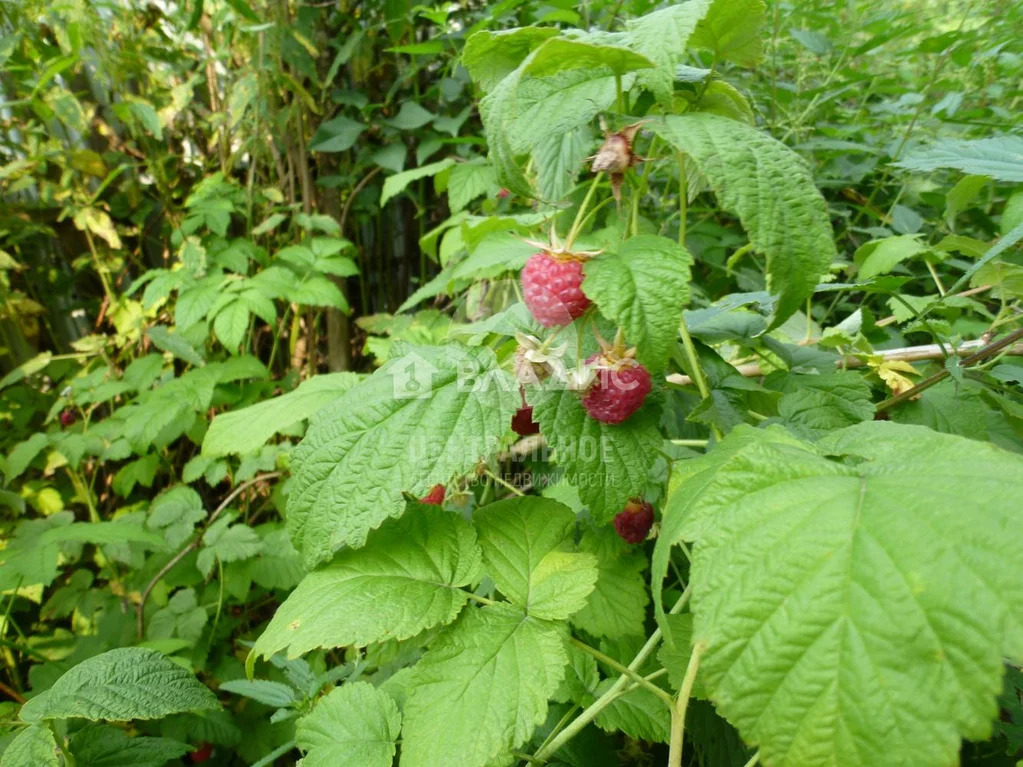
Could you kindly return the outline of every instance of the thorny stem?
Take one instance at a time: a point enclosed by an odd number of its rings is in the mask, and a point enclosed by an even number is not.
[[[669,754],[668,767],[681,767],[682,754],[684,739],[685,716],[702,655],[706,648],[706,643],[701,641],[694,644],[683,682],[678,694],[675,705],[672,710],[671,733],[669,748]]]
[[[925,390],[938,383],[951,374],[947,368],[943,369],[923,380],[911,388],[879,403],[875,409],[875,413],[881,413],[901,403],[916,397]],[[986,346],[970,356],[961,359],[960,366],[966,367],[983,360],[1012,345],[1015,341],[1023,336],[1023,327],[1005,336],[1000,340]]]
[[[557,736],[544,745],[535,753],[534,758],[542,762],[548,759],[591,722],[605,708],[613,701],[630,681],[630,677],[622,674],[608,690],[589,706]],[[633,672],[640,668],[654,650],[661,639],[662,630],[658,626],[627,668]],[[689,599],[691,592],[691,583],[668,613],[673,614],[679,612]],[[647,677],[645,681],[650,681],[651,677]]]

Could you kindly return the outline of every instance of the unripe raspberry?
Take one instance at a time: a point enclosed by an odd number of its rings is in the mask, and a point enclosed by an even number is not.
[[[591,303],[582,291],[583,267],[581,260],[570,256],[555,256],[548,252],[539,252],[530,257],[522,271],[521,278],[525,303],[537,321],[545,327],[562,326],[581,316]]]
[[[652,526],[654,519],[653,507],[647,502],[634,499],[628,502],[623,511],[616,515],[614,519],[614,526],[617,533],[622,539],[631,544],[637,544],[645,540]]]

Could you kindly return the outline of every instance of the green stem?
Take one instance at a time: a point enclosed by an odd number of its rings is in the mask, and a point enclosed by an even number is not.
[[[679,152],[679,213],[680,217],[678,243],[685,248],[687,221],[688,193],[688,184],[687,180],[684,156]]]
[[[267,755],[252,765],[252,767],[266,767],[272,764],[279,758],[285,755],[296,747],[296,742],[293,740],[284,744]]]
[[[744,767],[754,767],[758,763],[760,758],[760,754],[759,750],[754,753],[752,757],[745,763]]]
[[[932,278],[939,293],[943,298],[946,294],[946,291],[933,265],[929,259],[925,259],[925,264]]]
[[[679,331],[691,370],[691,377],[696,384],[702,399],[708,399],[711,394],[704,372],[700,364],[694,344],[683,317],[680,321]],[[711,429],[716,439],[720,440],[723,436],[716,424],[712,424]]]
[[[622,674],[608,690],[589,706],[558,735],[543,746],[535,753],[534,758],[542,761],[546,761],[592,721],[616,698],[620,692],[630,681],[630,677]],[[661,630],[658,626],[627,668],[634,673],[643,664],[654,650],[661,639]],[[688,600],[691,593],[691,585],[689,585],[669,613],[674,614],[681,610]]]
[[[571,719],[579,708],[579,705],[574,705],[568,709],[541,744],[538,750],[542,750],[554,737],[556,737]]]
[[[685,716],[702,655],[706,648],[706,642],[700,641],[694,644],[683,682],[672,711],[671,733],[669,751],[668,767],[681,767],[682,754],[684,739]]]
[[[603,172],[597,172],[575,218],[566,240],[565,247],[565,251],[570,251],[573,244],[581,230],[585,214],[600,182],[603,176]]]
[[[709,440],[701,439],[671,439],[670,442],[673,445],[687,447],[707,447],[709,443]]]
[[[615,75],[616,95],[616,109],[619,114],[624,114],[624,109],[622,85],[622,81],[620,73]]]
[[[570,641],[574,646],[591,655],[599,661],[628,677],[638,685],[643,686],[663,701],[671,710],[674,705],[671,695],[661,688],[645,680],[641,675],[607,655],[574,637],[570,637]]]
[[[487,470],[486,474],[498,484],[509,490],[514,494],[518,496],[522,496],[526,494],[518,488],[504,480],[500,477],[488,470]]]

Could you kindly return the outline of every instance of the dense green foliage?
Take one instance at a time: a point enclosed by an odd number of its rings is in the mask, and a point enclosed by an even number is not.
[[[0,5],[0,766],[301,764],[358,766],[637,765],[1014,765],[1023,758],[1023,340],[1023,139],[1016,119],[1023,94],[1023,8],[1012,2],[787,3],[741,0],[453,3],[190,0],[181,3],[21,0]],[[544,328],[523,301],[519,271],[539,248],[581,255],[581,290],[593,305],[568,325]],[[653,392],[621,423],[603,423],[586,409],[596,355],[633,358],[653,375]],[[644,499],[657,510],[647,540],[629,545],[620,516]],[[510,424],[527,402],[540,434],[520,437]]]

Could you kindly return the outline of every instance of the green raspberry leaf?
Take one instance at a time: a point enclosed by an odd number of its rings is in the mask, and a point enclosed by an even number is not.
[[[274,398],[243,408],[219,414],[214,418],[203,440],[202,454],[208,457],[218,457],[234,454],[244,455],[255,452],[267,442],[274,434],[310,417],[323,407],[341,396],[359,381],[359,375],[352,373],[334,373],[315,376],[301,383],[295,390]]]
[[[781,382],[783,394],[778,403],[779,414],[785,424],[798,434],[810,439],[819,439],[834,430],[872,419],[875,411],[869,386],[861,375],[850,371],[837,371],[820,375],[806,375],[786,373]]]
[[[957,762],[961,737],[984,740],[990,733],[1003,672],[1003,658],[1023,659],[1023,579],[1017,563],[1023,540],[1018,501],[1023,494],[1023,457],[971,440],[893,423],[869,422],[834,433],[820,444],[821,449],[854,458],[841,464],[788,446],[763,442],[757,452],[719,468],[706,504],[696,501],[705,516],[692,563],[694,642],[707,644],[700,673],[719,710],[761,754],[766,764],[812,766],[898,764],[945,765]]]
[[[526,616],[521,610],[505,603],[471,610],[424,655],[411,674],[408,697],[404,707],[402,763],[405,767],[427,767],[456,764],[462,767],[483,767],[499,756],[527,741],[546,716],[549,698],[555,693],[564,675],[567,660],[563,630],[558,624]]]
[[[268,657],[285,648],[291,658],[313,649],[350,645],[363,646],[388,639],[405,639],[429,627],[452,622],[464,606],[467,596],[459,587],[469,584],[479,575],[480,553],[473,528],[456,514],[420,504],[412,504],[406,514],[372,533],[365,548],[340,552],[329,565],[306,576],[278,610],[255,644],[250,659]]]
[[[673,93],[677,67],[688,59],[687,44],[697,24],[707,13],[713,0],[688,0],[690,1],[651,12],[639,18],[627,21],[624,42],[656,63],[656,69],[639,71],[638,78],[640,83],[651,90],[661,102],[670,103]]]
[[[571,509],[556,501],[537,497],[521,497],[493,503],[476,512],[474,516],[486,570],[502,593],[533,617],[549,619],[565,619],[584,606],[588,594],[593,590],[597,575],[595,556],[570,552],[575,525],[575,516]]]
[[[592,553],[598,560],[598,576],[595,588],[589,595],[585,606],[572,617],[573,625],[595,636],[616,639],[643,634],[646,611],[649,598],[643,573],[647,563],[646,557],[639,551],[625,543],[610,526],[586,529],[579,544],[580,551]]]
[[[484,91],[490,91],[506,76],[515,70],[530,53],[548,39],[559,35],[559,30],[554,27],[540,27],[528,26],[501,31],[482,30],[470,36],[463,49],[461,60],[473,79],[478,83]]]
[[[766,13],[765,0],[713,0],[710,7],[689,39],[690,47],[712,50],[717,61],[729,60],[744,66],[755,66],[762,56],[762,29]]]
[[[292,457],[295,470],[288,502],[287,527],[308,568],[315,567],[343,546],[361,547],[369,533],[388,518],[400,515],[404,509],[403,490],[421,497],[431,486],[472,469],[480,458],[494,452],[520,402],[517,383],[512,375],[498,368],[491,350],[452,344],[441,347],[396,345],[390,361],[320,412]]]
[[[395,743],[401,727],[401,715],[393,699],[386,693],[365,682],[353,682],[336,688],[318,702],[312,712],[297,721],[295,735],[296,742],[305,755],[300,763],[305,767],[335,767],[339,765],[358,765],[362,767],[389,767],[392,763],[396,748]]]
[[[21,710],[22,719],[29,722],[51,719],[77,718],[118,721],[157,719],[176,713],[220,708],[217,698],[188,671],[155,650],[136,647],[114,649],[88,659],[67,671],[44,693],[30,700]]]
[[[590,417],[584,409],[578,392],[562,390],[558,391],[528,391],[527,396],[534,409],[534,416],[553,451],[556,462],[564,468],[567,480],[578,489],[581,500],[587,505],[598,524],[607,523],[621,510],[630,498],[641,496],[647,484],[649,472],[661,444],[657,413],[651,395],[643,407],[621,424],[605,424]]]
[[[90,725],[77,731],[70,739],[70,749],[77,763],[94,767],[164,767],[170,760],[177,759],[192,751],[194,747],[181,741],[159,737],[129,736],[123,729],[109,725]]]
[[[602,254],[586,263],[583,291],[598,307],[603,315],[624,330],[626,342],[637,347],[637,357],[652,373],[664,369],[672,344],[676,341],[683,310],[689,299],[689,286],[692,257],[685,248],[668,238],[652,235],[638,235],[627,240],[615,251]]]
[[[41,724],[35,724],[23,730],[8,743],[0,758],[0,767],[60,767],[61,762],[58,758],[57,745],[52,732],[49,727]]]
[[[796,311],[813,290],[837,256],[827,206],[802,158],[779,141],[744,123],[708,113],[696,113],[680,116],[669,116],[648,125],[650,129],[692,159],[718,197],[721,205],[737,214],[755,249],[766,256],[768,288],[779,297],[770,329],[777,327]]]
[[[615,700],[599,713],[595,721],[595,725],[608,732],[622,732],[634,739],[668,743],[669,738],[671,717],[669,709],[655,694],[644,688],[637,688]],[[606,679],[597,686],[594,694],[598,697],[606,692],[614,683],[614,679]]]

